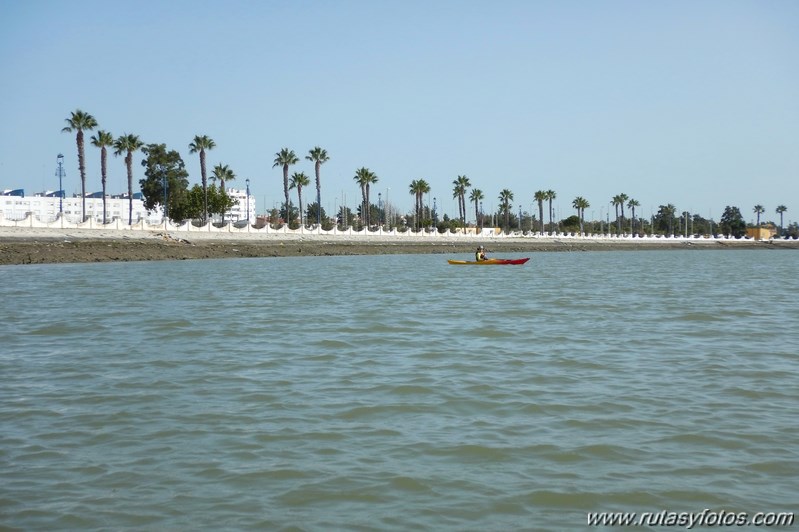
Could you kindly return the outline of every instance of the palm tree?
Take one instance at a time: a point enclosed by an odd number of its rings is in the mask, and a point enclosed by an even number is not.
[[[499,200],[501,204],[501,211],[504,212],[505,220],[505,228],[508,232],[510,225],[509,218],[511,206],[510,202],[514,199],[513,194],[509,189],[503,189],[499,195]]]
[[[417,231],[420,227],[420,224],[423,211],[423,194],[430,192],[430,185],[423,179],[411,181],[410,188],[410,193],[415,195],[415,218]]]
[[[618,194],[612,198],[611,202],[615,208],[615,215],[617,230],[617,235],[621,235],[621,219],[623,216],[623,209],[624,203],[627,199],[627,196],[624,194]],[[620,205],[622,210],[621,218],[620,218],[619,211]]]
[[[229,181],[235,180],[236,177],[234,173],[229,167],[228,165],[223,165],[219,163],[213,169],[211,178],[214,182],[219,179],[220,185],[220,190],[222,197],[226,197],[226,182]],[[224,223],[224,218],[225,212],[224,205],[221,213],[222,219],[222,223]]]
[[[453,189],[453,199],[457,199],[458,202],[459,214],[458,220],[461,221],[464,219],[463,210],[463,205],[461,201],[462,194],[465,194],[465,190],[463,186],[458,184],[457,181],[453,181],[454,186]]]
[[[615,208],[616,221],[617,231],[617,236],[622,234],[621,224],[624,217],[624,205],[628,198],[626,194],[622,193],[617,195],[613,197],[611,202]],[[619,212],[621,209],[621,218]]]
[[[132,208],[133,193],[132,189],[133,177],[132,164],[134,152],[142,148],[144,144],[137,135],[129,134],[124,134],[118,137],[114,143],[115,153],[116,157],[126,152],[125,161],[127,172],[128,193],[129,201],[129,225],[132,225]]]
[[[370,224],[369,214],[370,206],[369,194],[370,196],[370,185],[375,183],[378,181],[378,177],[371,171],[367,168],[363,167],[356,171],[354,178],[361,188],[362,196],[362,209],[361,213],[362,217],[362,222],[368,227]]]
[[[580,234],[584,236],[584,213],[586,208],[590,207],[590,204],[585,198],[578,196],[573,201],[572,205],[577,211],[580,222]]]
[[[641,205],[636,199],[631,199],[627,202],[627,206],[631,209],[631,218],[632,216],[631,225],[631,234],[635,232],[635,218],[636,220],[635,208]]]
[[[317,146],[310,150],[309,149],[309,154],[306,159],[314,162],[316,183],[317,201],[317,224],[321,226],[321,196],[320,173],[321,165],[329,160],[326,150],[325,150]]]
[[[547,198],[547,191],[538,191],[534,194],[534,198],[537,202],[539,207],[540,227],[540,233],[543,237],[544,233],[544,222],[543,207],[543,203]]]
[[[367,218],[367,223],[371,225],[371,215],[370,190],[370,186],[377,183],[379,179],[377,175],[370,171],[366,184],[365,190],[366,194],[366,198],[367,212],[366,210]]]
[[[418,221],[420,209],[419,204],[419,180],[412,180],[409,186],[409,193],[414,196],[415,200],[414,209],[414,214],[415,224],[418,230]]]
[[[216,146],[214,141],[206,135],[196,135],[193,141],[189,144],[190,154],[199,153],[203,194],[203,223],[207,223],[208,208],[207,201],[208,200],[207,193],[206,153],[206,150],[211,150]]]
[[[780,216],[780,236],[782,236],[783,232],[783,214],[786,210],[787,212],[787,207],[783,205],[781,205],[776,208],[776,214],[777,212]]]
[[[475,209],[475,214],[476,224],[478,228],[482,229],[482,220],[479,212],[478,205],[484,198],[483,192],[479,189],[474,188],[470,194],[469,200],[474,203]]]
[[[300,218],[300,225],[304,225],[303,222],[302,195],[302,188],[310,183],[309,177],[303,172],[294,172],[291,177],[289,188],[292,189],[296,188],[298,192],[298,199]]]
[[[629,198],[625,193],[620,193],[622,194],[619,194],[620,203],[621,219],[623,221],[625,217],[624,209],[625,205],[625,201],[626,203]]]
[[[465,194],[467,189],[471,187],[471,184],[467,176],[463,175],[459,175],[453,182],[454,187],[453,190],[453,198],[457,197],[461,222],[462,226],[465,227],[466,207]]]
[[[556,192],[552,190],[548,190],[545,192],[547,201],[549,202],[549,207],[550,233],[554,232],[553,231],[553,213],[552,202],[556,197]]]
[[[109,132],[102,130],[98,130],[97,134],[91,137],[91,143],[96,147],[101,148],[101,177],[103,201],[103,225],[107,223],[106,211],[107,212],[106,190],[107,178],[107,148],[113,146],[114,142],[113,135]]]
[[[757,222],[756,226],[760,228],[760,214],[765,212],[765,210],[762,205],[757,205],[756,204],[753,210],[757,215]]]
[[[62,130],[62,132],[71,132],[76,131],[76,140],[78,152],[79,172],[80,172],[82,192],[82,221],[86,221],[86,204],[85,200],[86,192],[86,178],[84,148],[84,130],[91,131],[98,125],[96,120],[93,116],[78,109],[72,112],[70,118],[65,119],[67,125]]]
[[[289,166],[296,164],[299,160],[295,153],[287,148],[284,148],[275,154],[275,157],[273,167],[282,166],[283,172],[283,180],[286,215],[287,220],[289,216],[289,205],[290,201],[289,196]]]

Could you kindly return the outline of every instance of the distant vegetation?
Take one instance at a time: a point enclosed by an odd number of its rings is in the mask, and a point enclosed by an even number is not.
[[[458,201],[458,218],[438,213],[436,196],[430,206],[431,185],[423,178],[410,181],[408,192],[415,198],[412,212],[401,213],[378,194],[378,203],[373,203],[372,186],[380,181],[376,173],[364,167],[355,170],[353,179],[360,189],[362,201],[355,212],[343,205],[337,207],[334,219],[329,218],[321,207],[322,195],[321,166],[330,159],[326,150],[315,145],[304,159],[314,163],[315,201],[303,207],[303,189],[310,185],[310,178],[303,172],[296,172],[289,178],[289,169],[301,161],[292,149],[284,147],[275,154],[273,167],[282,169],[284,203],[268,215],[268,222],[276,226],[288,221],[290,228],[314,222],[329,230],[333,225],[375,228],[379,226],[404,230],[422,230],[455,231],[471,226],[467,222],[469,205],[473,206],[474,218],[473,228],[498,227],[505,231],[537,232],[543,235],[566,232],[573,233],[688,235],[724,235],[740,237],[746,233],[747,225],[738,207],[726,206],[718,223],[686,210],[681,212],[672,204],[659,205],[658,212],[647,218],[636,214],[639,202],[623,193],[611,196],[608,205],[614,207],[614,218],[610,218],[608,208],[606,220],[585,220],[585,210],[591,207],[589,201],[579,196],[571,202],[576,214],[555,221],[552,202],[558,196],[555,190],[539,190],[532,196],[538,207],[538,214],[514,210],[514,193],[508,189],[500,189],[497,212],[487,214],[483,209],[484,192],[474,187],[466,175],[458,175],[452,182],[452,198]],[[138,136],[126,133],[114,139],[110,132],[100,130],[91,139],[92,144],[100,149],[103,193],[106,186],[106,148],[113,147],[117,156],[124,155],[128,179],[128,193],[131,200],[129,223],[133,223],[132,216],[133,176],[132,155],[139,150],[143,153],[144,178],[138,180],[147,210],[161,207],[172,221],[194,220],[204,224],[210,215],[221,215],[222,219],[235,203],[226,193],[226,185],[237,177],[229,165],[215,164],[210,179],[216,183],[208,185],[206,156],[217,145],[208,135],[196,135],[188,145],[189,153],[199,155],[201,183],[190,188],[184,162],[177,151],[168,149],[165,144],[144,144]],[[98,121],[91,115],[79,109],[71,113],[62,132],[75,132],[82,196],[86,197],[85,147],[84,132],[98,128]],[[788,208],[781,204],[774,212],[779,215],[778,235],[799,237],[799,230],[796,223],[783,227],[783,216]],[[755,226],[768,225],[777,226],[772,222],[761,222],[761,215],[767,211],[759,204],[752,209],[758,219]],[[292,202],[290,193],[294,189],[297,195],[297,207]],[[86,211],[84,198],[83,219]]]

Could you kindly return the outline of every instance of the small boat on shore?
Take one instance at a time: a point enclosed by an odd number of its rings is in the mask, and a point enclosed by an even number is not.
[[[492,258],[482,261],[476,261],[454,260],[450,259],[447,263],[454,265],[521,265],[529,261],[529,258],[509,259],[502,259]]]

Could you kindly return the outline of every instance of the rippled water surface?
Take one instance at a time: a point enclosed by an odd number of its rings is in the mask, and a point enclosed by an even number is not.
[[[583,528],[589,511],[796,511],[799,501],[799,257],[794,251],[683,251],[536,253],[525,266],[449,267],[442,255],[296,258],[0,267],[0,526],[24,529],[200,529],[559,530]]]

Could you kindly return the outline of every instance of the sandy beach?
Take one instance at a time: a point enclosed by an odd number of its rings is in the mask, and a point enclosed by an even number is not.
[[[153,231],[134,231],[0,227],[0,264],[74,263],[120,261],[205,259],[211,258],[394,254],[444,254],[466,259],[480,243],[492,253],[499,254],[513,253],[599,251],[615,250],[712,249],[799,249],[799,240],[768,241],[695,239],[643,239],[510,237],[478,238],[383,236],[280,235],[208,233],[173,233]]]

